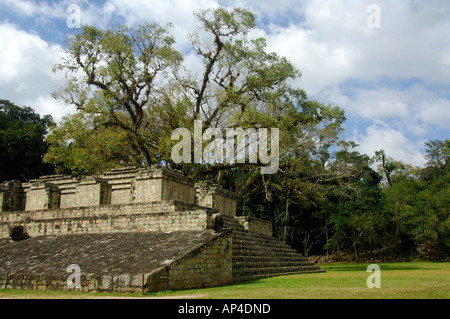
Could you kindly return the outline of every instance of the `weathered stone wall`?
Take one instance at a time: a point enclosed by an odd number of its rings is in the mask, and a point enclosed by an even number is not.
[[[83,278],[81,282],[81,288],[70,288],[67,284],[67,278],[69,274],[66,276],[60,277],[56,277],[49,274],[36,276],[30,275],[14,274],[12,275],[0,275],[0,289],[17,289],[26,290],[49,291],[67,291],[96,292],[99,285],[99,280],[96,278]],[[128,292],[138,291],[130,288],[121,290],[117,289],[117,291]],[[123,284],[118,286],[118,288],[122,286],[127,287]],[[123,280],[120,281],[122,284]]]
[[[233,215],[231,216],[236,216],[236,202],[235,198],[224,196],[223,195],[219,193],[220,194],[214,194],[214,203],[213,208],[224,214]]]
[[[23,196],[22,194],[21,185],[19,181],[11,181],[9,182],[5,182],[0,184],[0,211],[17,210],[23,210],[25,205],[24,201],[22,200]]]
[[[21,203],[21,209],[15,209],[18,210],[33,210],[34,203],[27,207],[27,202],[31,188],[36,185],[40,185],[44,184],[56,186],[60,193],[59,196],[59,207],[61,208],[74,207],[78,206],[76,190],[76,186],[79,182],[79,180],[68,175],[59,174],[53,175],[42,176],[38,179],[33,179],[26,183],[22,183],[18,201]],[[39,197],[35,199],[39,202]],[[36,209],[42,209],[41,207]]]
[[[66,285],[67,275],[61,275],[60,262],[55,261],[65,255],[76,261],[81,256],[88,256],[88,260],[95,258],[91,263],[92,272],[86,272],[82,275],[80,291],[153,291],[165,289],[184,289],[222,285],[232,282],[232,257],[231,232],[213,225],[212,215],[221,213],[235,215],[236,198],[233,193],[209,183],[196,185],[180,172],[161,167],[154,167],[147,169],[124,168],[82,179],[77,179],[67,175],[44,176],[26,183],[14,181],[0,184],[0,241],[3,241],[4,256],[8,256],[15,248],[17,253],[13,259],[0,258],[0,287],[8,288],[44,290],[74,290]],[[146,241],[141,243],[139,252],[131,253],[137,244],[134,240],[139,238],[127,238],[131,234],[142,235]],[[145,267],[136,272],[138,265],[131,261],[138,256],[151,259],[139,262]],[[171,241],[164,243],[160,241],[163,234],[173,234]],[[110,240],[117,240],[120,251],[112,251]],[[95,236],[97,242],[87,243],[81,236]],[[100,244],[106,245],[101,252],[90,250]],[[46,257],[42,256],[42,246],[51,242],[51,246],[46,246]],[[13,245],[22,243],[21,249]],[[119,268],[116,259],[123,263]],[[66,257],[64,263],[72,262]],[[36,267],[40,267],[39,273],[35,272]],[[161,264],[154,268],[158,260]],[[11,262],[16,263],[11,269]],[[48,259],[48,264],[42,261]]]
[[[27,183],[9,182],[0,184],[0,211],[23,210],[29,211],[47,209],[70,208],[89,206],[113,205],[164,201],[173,200],[215,209],[223,214],[236,215],[236,198],[234,194],[216,185],[209,183],[201,183],[195,184],[181,172],[163,167],[156,166],[151,168],[141,169],[131,168],[117,169],[98,176],[94,176],[79,180],[67,175],[57,175],[43,176],[38,179],[32,180]]]
[[[112,292],[129,292],[156,291],[168,289],[185,289],[214,286],[231,283],[232,279],[232,239],[230,230],[217,233],[211,230],[165,233],[135,233],[56,236],[35,237],[26,242],[8,242],[4,239],[0,239],[0,254],[7,256],[0,260],[0,289],[9,288],[16,289],[97,292],[105,291]],[[69,288],[67,280],[74,284],[71,276],[72,272],[66,270],[69,265],[79,266],[80,287]],[[35,259],[40,259],[40,263],[34,264]],[[33,271],[29,270],[33,265]]]
[[[13,227],[18,226],[23,226],[26,233],[31,236],[75,234],[86,233],[131,232],[192,230],[201,230],[210,228],[211,216],[215,211],[206,208],[174,201],[157,203],[140,203],[124,205],[90,206],[91,207],[70,208],[54,210],[42,210],[15,212],[3,212],[0,224],[0,238],[8,238]]]
[[[262,234],[271,237],[273,236],[273,232],[272,223],[268,221],[259,219],[253,217],[245,216],[238,216],[240,217],[236,217],[236,218],[243,227],[244,225],[244,229],[250,232],[255,233]]]
[[[232,282],[232,244],[231,233],[227,232],[206,245],[187,254],[181,259],[176,261],[169,265],[163,270],[148,277],[146,284],[146,291],[174,290],[202,288],[228,284]]]
[[[56,209],[58,209],[60,205],[60,190],[56,185],[45,182],[41,182],[32,185],[29,190],[27,194],[26,201],[26,210]]]
[[[138,202],[147,202],[158,201],[175,200],[194,204],[196,201],[194,183],[191,181],[180,172],[168,169],[147,169],[139,172],[136,177],[135,184],[135,194],[136,192],[135,201]]]
[[[98,176],[107,181],[108,184],[111,185],[111,204],[129,204],[134,202],[135,195],[134,191],[135,187],[135,179],[138,169],[134,168],[125,168],[121,169],[116,169]]]
[[[196,196],[197,204],[203,206],[213,208],[219,211],[220,213],[229,215],[236,216],[236,202],[237,198],[234,192],[228,191],[217,185],[211,183],[205,182],[200,182],[195,185],[196,191]]]
[[[82,180],[76,187],[76,203],[78,207],[92,206],[109,205],[111,202],[111,187],[106,181],[99,178],[92,177]]]
[[[8,191],[1,191],[0,194],[0,206],[1,211],[9,210],[10,195]]]

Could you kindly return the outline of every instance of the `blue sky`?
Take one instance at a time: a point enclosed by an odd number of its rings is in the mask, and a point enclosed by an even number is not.
[[[68,20],[73,12],[67,10],[71,4],[80,7],[80,22],[104,27],[121,22],[131,26],[150,21],[173,24],[172,32],[177,40],[177,49],[189,52],[190,45],[186,36],[188,32],[194,32],[196,27],[192,12],[216,6],[233,7],[248,7],[255,14],[258,27],[250,36],[267,38],[268,50],[274,51],[292,61],[302,73],[302,78],[294,84],[305,90],[311,99],[338,105],[346,111],[345,138],[358,143],[360,152],[373,156],[375,150],[382,149],[394,159],[420,166],[424,164],[424,141],[450,138],[450,2],[446,0],[399,0],[395,1],[375,0],[313,0],[309,1],[287,0],[274,1],[264,0],[253,1],[243,0],[108,0],[100,1],[78,0],[52,1],[0,0],[0,98],[8,99],[17,104],[31,106],[41,114],[52,114],[56,120],[72,110],[70,106],[62,105],[51,98],[51,93],[57,89],[62,81],[50,72],[52,66],[61,59],[66,37],[77,30],[69,27]],[[187,54],[185,64],[194,70],[200,65],[194,54]]]

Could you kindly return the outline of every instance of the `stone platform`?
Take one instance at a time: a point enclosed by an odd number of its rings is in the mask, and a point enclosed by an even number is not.
[[[232,268],[231,231],[215,232],[211,230],[201,231],[181,231],[164,233],[160,232],[93,234],[57,236],[40,236],[17,242],[6,239],[0,239],[0,289],[8,288],[34,290],[93,291],[135,292],[199,288],[227,284],[232,282],[231,268]],[[78,265],[80,272],[80,287],[70,288],[67,284],[67,280],[74,271],[66,269],[71,265]]]
[[[323,271],[296,251],[272,237],[272,226],[270,222],[249,217],[236,216],[236,194],[210,183],[194,183],[180,172],[161,167],[152,167],[147,169],[124,168],[82,179],[64,175],[45,176],[25,183],[15,181],[0,183],[0,288],[50,290],[113,291],[122,292],[201,288],[280,275]],[[71,264],[79,268],[80,287],[74,289],[66,281],[72,274],[66,270]]]

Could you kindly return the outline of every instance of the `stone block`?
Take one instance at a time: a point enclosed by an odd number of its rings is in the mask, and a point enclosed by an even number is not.
[[[196,192],[196,201],[197,205],[215,209],[218,210],[219,213],[229,215],[236,216],[236,210],[237,196],[232,192],[224,189],[218,185],[207,182],[201,182],[195,184]]]
[[[88,177],[80,182],[76,187],[76,191],[77,203],[79,207],[88,206],[94,206],[107,205],[111,203],[111,187],[106,180],[94,177]]]
[[[246,216],[238,216],[240,217],[236,217],[236,218],[239,222],[248,232],[266,235],[267,236],[272,237],[273,235],[272,223],[268,221],[252,217]]]
[[[16,211],[24,209],[24,200],[23,190],[19,181],[11,181],[5,182],[0,184],[0,212],[5,211]]]
[[[194,184],[180,172],[165,168],[159,167],[157,168],[153,167],[148,169],[143,169],[138,172],[135,182],[135,202],[142,202],[167,201],[172,200],[195,204],[195,193]]]
[[[107,182],[111,187],[111,197],[110,204],[129,204],[134,202],[134,188],[135,178],[138,171],[136,168],[131,167],[129,168],[115,169],[111,171],[106,172],[98,177],[107,181]]]
[[[55,185],[50,183],[44,182],[39,182],[32,185],[27,193],[25,210],[58,209],[60,204],[60,192],[59,188]]]
[[[0,188],[0,212],[7,211],[9,211],[10,205],[10,195],[8,191],[6,190],[1,190]]]

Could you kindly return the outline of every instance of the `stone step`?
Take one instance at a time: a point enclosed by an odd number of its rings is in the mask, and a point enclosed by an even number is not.
[[[256,233],[251,233],[245,230],[240,230],[232,229],[232,236],[233,240],[256,240],[261,242],[270,243],[275,243],[284,245],[288,245],[283,242],[278,239],[278,238]]]
[[[236,220],[232,220],[234,221],[223,219],[223,227],[226,228],[232,228],[234,230],[242,231],[246,231],[243,225],[242,225]]]
[[[272,240],[279,241],[277,238],[263,234],[255,233],[253,232],[251,233],[244,229],[243,230],[241,229],[231,228],[232,230],[232,236],[236,238],[242,238],[240,237],[246,238],[250,236],[254,238],[257,238],[267,240]]]
[[[236,243],[250,243],[248,244],[258,243],[264,245],[270,245],[283,246],[290,247],[289,245],[282,242],[274,238],[266,237],[268,238],[260,238],[255,236],[249,235],[236,237],[232,237],[233,242]]]
[[[257,239],[269,241],[274,241],[281,242],[281,241],[274,237],[256,233],[249,233],[248,231],[244,230],[237,230],[232,228],[232,237],[236,239],[256,238]]]
[[[234,282],[246,281],[275,276],[291,274],[311,273],[322,272],[324,271],[288,245],[280,241],[276,238],[261,234],[249,232],[232,216],[223,216],[223,227],[232,229],[232,244],[233,248],[232,265],[233,269],[232,274]]]
[[[246,240],[238,239],[233,239],[232,243],[234,248],[235,247],[251,247],[254,249],[263,248],[278,249],[285,250],[283,249],[288,249],[297,253],[297,251],[289,246],[281,242],[277,241],[266,241],[255,239],[244,239]]]
[[[248,262],[244,261],[246,262],[233,262],[232,266],[233,270],[240,269],[255,269],[260,268],[258,269],[264,268],[271,267],[269,268],[288,267],[298,267],[311,266],[315,266],[313,262],[307,261],[264,261],[252,262]]]
[[[278,250],[277,251],[269,249],[264,249],[266,250],[260,249],[242,248],[233,247],[233,256],[237,257],[244,256],[248,257],[251,256],[265,256],[269,258],[293,257],[297,257],[298,255],[295,251],[291,251],[287,250],[286,251]]]
[[[283,276],[288,275],[302,274],[315,273],[321,273],[325,272],[325,270],[319,269],[317,270],[301,270],[293,272],[286,273],[286,272],[281,273],[261,274],[241,275],[237,274],[233,274],[233,282],[241,282],[250,281],[271,277]]]
[[[233,242],[247,242],[258,243],[263,245],[267,245],[284,246],[290,247],[289,245],[281,241],[274,237],[264,236],[266,235],[255,234],[249,233],[235,234],[233,230],[232,236]]]
[[[319,268],[318,266],[312,265],[306,265],[304,266],[289,266],[267,267],[245,268],[241,268],[235,269],[233,270],[242,275],[250,274],[255,273],[259,274],[278,273],[286,273],[298,271],[309,270],[318,270]]]
[[[256,268],[238,269],[233,271],[233,277],[241,277],[259,275],[257,276],[272,275],[276,274],[281,275],[299,273],[312,272],[316,272],[320,270],[318,266],[305,266],[301,267],[292,267],[260,268]]]
[[[269,262],[273,261],[282,262],[310,262],[306,257],[300,256],[277,256],[276,258],[272,258],[271,256],[260,255],[260,256],[255,255],[251,256],[245,256],[233,255],[232,259],[233,263],[236,262],[236,263],[243,262]]]
[[[253,252],[258,255],[266,255],[275,257],[278,256],[293,256],[298,254],[296,250],[288,247],[267,247],[256,245],[243,245],[234,243],[232,249],[236,251],[236,255],[248,255],[247,252],[249,251]],[[250,255],[254,255],[252,252]]]

